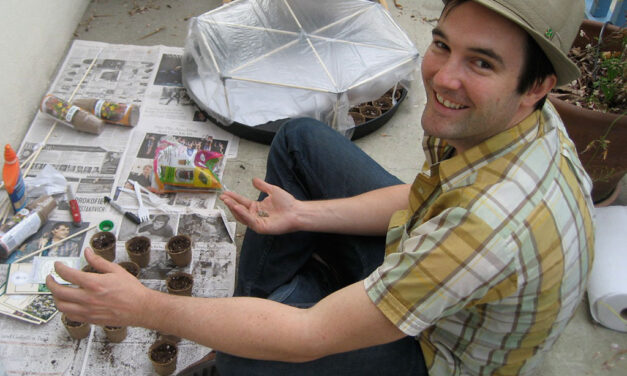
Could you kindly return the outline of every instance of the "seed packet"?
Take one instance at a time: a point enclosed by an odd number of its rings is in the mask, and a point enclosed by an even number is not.
[[[155,179],[157,186],[159,192],[177,192],[181,191],[188,192],[209,192],[222,189],[222,185],[215,172],[224,155],[214,151],[204,150],[189,147],[179,142],[174,137],[170,136],[160,141],[155,154],[154,163]]]

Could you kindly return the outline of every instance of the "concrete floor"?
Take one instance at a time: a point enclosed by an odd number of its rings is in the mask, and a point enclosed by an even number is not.
[[[203,13],[220,5],[221,0],[188,1],[178,0],[130,1],[108,0],[94,0],[88,8],[75,34],[77,39],[91,40],[122,44],[184,46],[189,18]],[[621,351],[627,350],[627,334],[613,331],[592,323],[587,302],[583,302],[578,312],[546,360],[541,373],[546,376],[569,375],[626,375],[627,360],[620,361],[616,359]],[[406,182],[411,182],[424,160],[421,148],[421,132],[419,121],[424,101],[421,85],[416,85],[409,97],[399,108],[394,117],[381,129],[355,142],[381,164]],[[395,7],[393,1],[388,1],[393,17],[409,35],[423,54],[430,41],[430,33],[439,15],[442,5],[441,0],[427,0],[415,1],[401,0],[402,9]],[[257,193],[250,184],[252,176],[263,177],[265,173],[265,160],[268,150],[267,146],[241,139],[238,157],[228,161],[224,180],[229,188],[250,197],[256,197]],[[627,184],[624,178],[622,195],[615,204],[627,205]],[[129,11],[141,8],[145,11],[130,15]],[[162,27],[166,28],[148,37],[141,38]],[[244,229],[238,224],[240,239]]]

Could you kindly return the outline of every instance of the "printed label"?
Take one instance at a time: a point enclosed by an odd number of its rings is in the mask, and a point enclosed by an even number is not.
[[[105,100],[101,99],[97,101],[95,105],[94,112],[95,115],[100,118],[104,118],[104,117],[102,113],[103,106],[105,102]]]
[[[22,209],[25,205],[26,201],[25,190],[25,185],[24,181],[20,176],[15,187],[13,192],[9,194],[10,199],[14,210],[16,213]]]
[[[80,108],[76,106],[71,106],[68,110],[66,115],[65,118],[66,121],[71,123],[72,119],[73,118],[75,114]]]
[[[34,214],[27,217],[1,237],[1,241],[5,244],[9,253],[18,246],[22,244],[26,238],[33,234],[38,230],[42,223],[42,222],[38,214]]]

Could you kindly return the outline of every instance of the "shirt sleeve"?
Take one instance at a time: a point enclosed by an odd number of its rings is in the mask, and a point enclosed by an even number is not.
[[[405,229],[396,250],[387,254],[382,265],[365,280],[365,287],[370,298],[384,314],[405,334],[415,336],[441,318],[450,315],[479,302],[502,299],[516,291],[516,276],[514,264],[515,251],[510,249],[497,229],[493,229],[475,215],[463,208],[449,208],[430,220],[414,227],[409,234]]]

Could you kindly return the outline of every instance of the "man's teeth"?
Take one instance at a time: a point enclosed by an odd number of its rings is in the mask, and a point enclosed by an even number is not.
[[[466,107],[460,104],[453,103],[445,99],[439,94],[436,93],[436,97],[439,103],[440,103],[446,107],[448,108],[455,109],[460,109]]]

